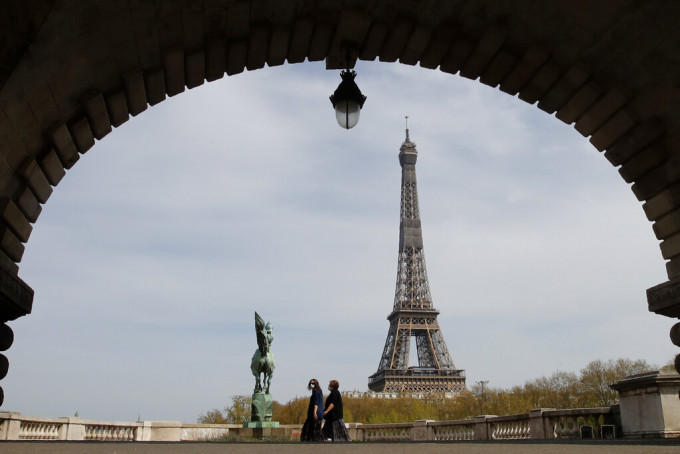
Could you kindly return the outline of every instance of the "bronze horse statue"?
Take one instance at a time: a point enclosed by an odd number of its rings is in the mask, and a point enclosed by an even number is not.
[[[269,395],[269,390],[274,369],[275,369],[273,353],[271,351],[271,344],[273,341],[272,326],[269,322],[265,324],[263,319],[255,311],[255,329],[257,337],[258,348],[253,355],[251,362],[251,370],[256,379],[256,383],[254,393],[259,393],[263,392]],[[263,377],[261,381],[261,373]]]

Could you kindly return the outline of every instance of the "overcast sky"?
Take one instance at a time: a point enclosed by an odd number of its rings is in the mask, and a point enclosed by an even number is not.
[[[673,320],[647,312],[645,290],[666,280],[663,261],[650,225],[631,190],[605,158],[571,127],[516,98],[459,76],[401,65],[359,61],[357,82],[367,98],[358,126],[348,131],[337,126],[328,97],[340,82],[339,71],[326,71],[323,63],[291,65],[228,77],[173,97],[124,123],[82,157],[57,187],[36,224],[20,267],[20,275],[35,291],[33,314],[11,323],[15,336],[8,377],[3,380],[5,409],[33,416],[72,416],[77,410],[84,419],[194,421],[202,412],[230,404],[231,395],[252,393],[254,381],[248,365],[256,346],[253,311],[274,324],[276,368],[271,390],[275,400],[284,401],[306,393],[307,379],[339,380],[342,390],[367,390],[367,377],[376,371],[388,330],[396,280],[400,192],[399,148],[404,139],[404,115],[409,115],[410,136],[419,151],[417,170],[426,260],[434,306],[441,311],[438,320],[456,366],[466,370],[468,386],[485,379],[494,387],[507,387],[560,370],[577,372],[591,360],[627,357],[664,365],[676,352],[667,335]]]

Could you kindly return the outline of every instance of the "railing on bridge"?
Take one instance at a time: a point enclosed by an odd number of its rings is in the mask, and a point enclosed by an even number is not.
[[[180,422],[111,422],[84,420],[78,417],[46,418],[25,416],[15,412],[0,412],[0,440],[80,440],[97,441],[201,441],[214,439],[228,435],[232,431],[241,427],[240,425],[222,424],[184,424]]]
[[[618,415],[618,407],[610,407],[567,410],[541,409],[524,414],[505,416],[480,416],[473,419],[454,421],[433,421],[425,420],[408,423],[386,424],[348,424],[351,438],[356,441],[372,442],[377,441],[410,441],[425,440],[448,441],[485,440],[556,439],[587,437],[612,437],[621,430],[614,429]],[[229,434],[239,436],[242,429],[240,425],[227,425],[183,424],[179,422],[115,422],[91,421],[76,417],[56,418],[27,417],[15,412],[0,412],[0,440],[46,440],[157,441],[203,441],[225,437]],[[300,425],[288,426],[287,434],[299,434]]]
[[[621,404],[607,407],[562,410],[550,409],[537,409],[524,414],[501,416],[485,415],[470,419],[454,421],[437,421],[423,420],[410,423],[386,424],[348,424],[351,438],[356,441],[406,441],[435,440],[439,441],[492,440],[542,440],[580,438],[651,438],[680,438],[680,402],[677,397],[680,390],[680,375],[650,372],[629,377],[611,386],[619,391]],[[89,421],[77,417],[65,418],[50,418],[28,417],[15,412],[0,412],[0,440],[97,440],[134,441],[197,441],[212,440],[233,435],[245,438],[252,437],[255,429],[244,429],[237,425],[221,425],[183,424],[179,422],[115,422]],[[301,425],[282,425],[270,436],[295,440],[299,439]]]
[[[472,419],[455,421],[436,421],[424,420],[411,423],[389,424],[349,424],[350,436],[357,441],[416,441],[425,440],[448,441],[481,440],[514,440],[531,439],[538,440],[580,438],[611,438],[621,433],[618,424],[618,406],[569,410],[539,409],[523,414],[504,416],[483,415]]]

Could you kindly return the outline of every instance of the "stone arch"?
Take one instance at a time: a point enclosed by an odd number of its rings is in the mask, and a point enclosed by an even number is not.
[[[111,131],[162,100],[224,76],[289,63],[325,60],[327,69],[344,68],[344,42],[352,42],[359,50],[351,58],[418,65],[479,81],[527,102],[573,127],[610,161],[632,188],[661,243],[662,256],[667,262],[669,281],[647,291],[651,310],[675,318],[680,312],[680,234],[680,168],[677,155],[680,114],[676,113],[680,54],[675,26],[680,15],[680,6],[654,1],[631,4],[623,2],[589,5],[486,0],[442,2],[436,0],[308,3],[265,1],[207,0],[190,2],[133,0],[94,5],[84,0],[63,1],[31,0],[30,7],[20,0],[10,3],[13,14],[0,19],[11,38],[0,47],[0,202],[0,314],[5,322],[30,312],[33,291],[18,277],[18,266],[33,226],[54,188],[78,159]]]

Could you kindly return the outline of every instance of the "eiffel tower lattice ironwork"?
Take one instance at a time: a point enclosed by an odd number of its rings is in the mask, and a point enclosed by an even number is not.
[[[415,144],[409,139],[408,118],[406,116],[406,138],[400,149],[399,158],[402,169],[398,272],[393,310],[388,317],[390,325],[383,353],[376,373],[369,377],[369,389],[378,392],[403,393],[457,393],[466,389],[464,370],[456,369],[437,321],[438,310],[433,307],[427,275],[419,210],[415,166],[418,155]],[[415,337],[418,362],[418,366],[409,367],[409,357],[412,337]]]

